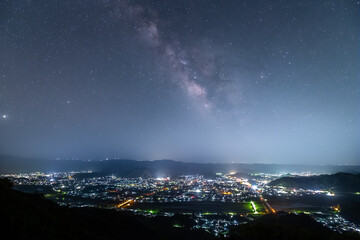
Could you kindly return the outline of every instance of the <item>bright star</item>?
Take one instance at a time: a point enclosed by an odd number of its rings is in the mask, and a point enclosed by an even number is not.
[[[3,119],[7,119],[8,117],[9,116],[5,114],[3,115],[2,116]]]

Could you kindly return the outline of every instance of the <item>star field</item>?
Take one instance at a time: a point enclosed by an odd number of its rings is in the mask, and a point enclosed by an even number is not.
[[[55,158],[96,158],[115,157],[135,159],[167,159],[204,162],[326,163],[335,164],[359,163],[360,150],[360,1],[128,1],[124,0],[52,1],[17,0],[0,2],[0,117],[0,154],[30,157]]]

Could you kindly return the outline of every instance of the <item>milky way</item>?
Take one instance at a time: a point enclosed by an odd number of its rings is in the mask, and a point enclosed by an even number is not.
[[[167,69],[172,80],[177,83],[179,87],[186,91],[187,95],[191,97],[203,108],[210,111],[214,104],[214,97],[209,96],[206,86],[200,83],[199,79],[213,78],[216,70],[214,61],[211,59],[207,59],[202,52],[206,51],[211,52],[209,49],[203,49],[189,56],[189,52],[193,52],[195,49],[188,49],[180,45],[176,38],[165,41],[158,26],[161,21],[157,15],[157,13],[151,9],[147,9],[139,5],[132,5],[125,1],[110,2],[109,7],[113,9],[114,15],[132,25],[138,33],[140,38],[161,55],[163,67]],[[195,61],[197,63],[198,67],[193,66]],[[109,2],[104,3],[109,4]]]
[[[0,2],[0,117],[0,154],[29,157],[56,158],[106,158],[155,159],[164,158],[187,161],[210,162],[327,163],[335,164],[358,163],[360,155],[360,1],[204,1],[157,1],[133,0],[44,1],[21,0]]]

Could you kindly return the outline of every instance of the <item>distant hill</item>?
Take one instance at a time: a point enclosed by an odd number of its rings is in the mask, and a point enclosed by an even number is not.
[[[120,160],[86,161],[82,160],[60,160],[30,159],[0,155],[0,174],[10,173],[31,172],[54,172],[77,171],[90,171],[108,174],[113,174],[119,177],[175,177],[181,175],[196,174],[200,174],[208,177],[212,177],[219,173],[227,174],[231,172],[238,172],[246,174],[264,172],[268,173],[309,171],[321,173],[334,173],[340,171],[352,173],[360,173],[360,166],[312,166],[302,165],[268,164],[222,163],[198,163],[184,162],[169,160],[142,161],[130,160],[126,159]]]
[[[334,191],[343,192],[360,192],[360,174],[340,173],[342,172],[334,174],[304,177],[296,176],[298,177],[283,177],[273,181],[268,184],[271,186],[280,186],[292,188],[315,189],[330,189]]]
[[[298,215],[281,212],[280,213],[267,215],[261,217],[255,221],[250,223],[237,226],[231,231],[229,239],[232,240],[306,240],[329,240],[333,239],[340,240],[360,239],[360,235],[353,233],[349,233],[341,234],[333,231],[325,227],[318,223],[308,215],[302,214]]]

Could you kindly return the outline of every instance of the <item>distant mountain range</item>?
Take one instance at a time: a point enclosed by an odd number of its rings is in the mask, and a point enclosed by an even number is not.
[[[360,174],[355,174],[345,173],[339,172],[339,173],[328,175],[324,175],[305,177],[299,177],[301,176],[293,177],[283,177],[275,180],[268,184],[271,186],[281,186],[291,188],[314,189],[329,189],[334,191],[345,192],[360,192]]]
[[[290,172],[301,172],[308,171],[320,173],[334,173],[339,171],[353,173],[360,173],[360,166],[334,166],[330,165],[326,166],[315,165],[309,166],[310,165],[288,164],[257,164],[235,163],[198,163],[182,162],[170,160],[142,161],[130,160],[106,160],[101,161],[65,160],[53,160],[31,159],[0,155],[0,173],[38,172],[54,172],[77,171],[89,171],[98,172],[106,174],[113,174],[120,177],[174,177],[187,174],[200,174],[209,177],[213,176],[217,173],[227,174],[231,172],[238,172],[247,174],[263,172],[267,173]]]

